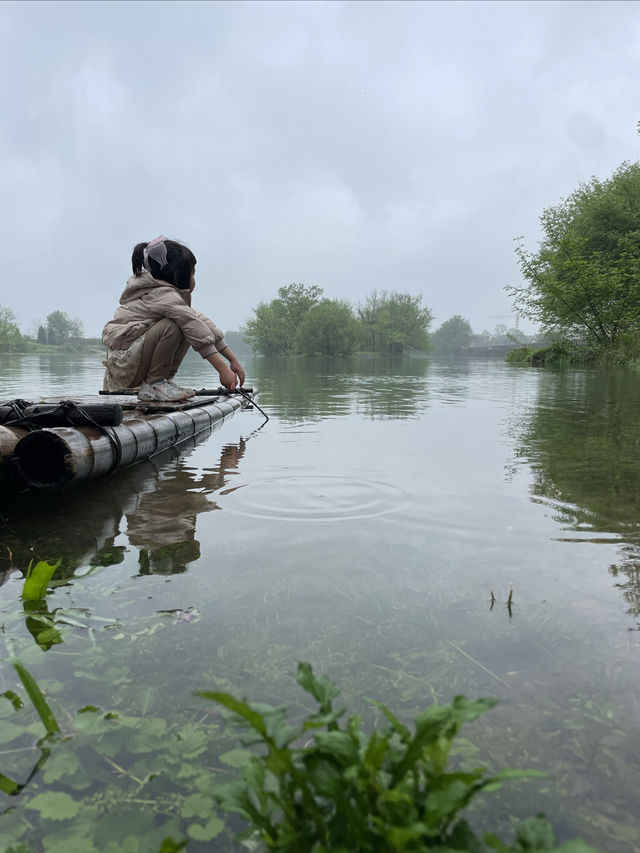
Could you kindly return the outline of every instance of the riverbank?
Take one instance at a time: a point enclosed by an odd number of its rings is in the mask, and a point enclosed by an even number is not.
[[[525,364],[532,366],[597,366],[635,367],[640,363],[640,346],[636,340],[610,347],[599,347],[585,343],[577,344],[573,342],[564,340],[558,340],[546,347],[524,346],[513,350],[506,355],[505,361],[510,364],[520,365]]]
[[[10,343],[0,343],[0,353],[33,354],[79,353],[77,352],[88,353],[94,352],[99,353],[104,353],[104,346],[98,338],[81,339],[67,342],[63,344],[57,345],[42,344],[30,339],[21,338],[21,340]]]

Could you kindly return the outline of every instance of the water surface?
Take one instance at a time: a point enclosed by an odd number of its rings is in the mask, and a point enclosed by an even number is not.
[[[258,410],[239,412],[201,440],[69,492],[5,502],[0,531],[1,619],[14,650],[51,694],[54,710],[71,715],[84,704],[163,717],[176,726],[201,724],[211,710],[192,694],[195,689],[228,689],[263,701],[297,703],[301,695],[290,677],[300,659],[339,681],[345,701],[374,724],[364,695],[383,700],[408,720],[430,702],[447,702],[456,694],[497,696],[501,704],[469,731],[460,749],[462,758],[492,766],[534,767],[549,776],[494,793],[474,817],[480,826],[545,811],[562,839],[579,835],[608,853],[640,850],[637,792],[640,781],[639,639],[640,589],[639,442],[640,401],[637,374],[625,370],[521,370],[494,361],[257,359],[248,364],[248,383],[260,388],[259,402],[272,418],[265,426]],[[0,356],[2,399],[91,392],[102,383],[99,357]],[[62,560],[58,576],[67,580],[48,597],[48,608],[74,608],[84,626],[67,629],[63,642],[42,651],[20,612],[22,573],[31,559]],[[64,827],[34,823],[25,799],[3,818],[9,835],[48,850],[64,839]],[[172,792],[169,781],[130,817],[186,834],[188,819],[157,803]],[[196,357],[188,359],[177,378],[196,387],[217,385],[217,375]],[[65,777],[34,776],[29,791],[69,790]],[[13,776],[27,775],[33,750],[7,755]],[[13,670],[3,668],[4,683],[15,689]],[[95,778],[111,784],[95,758]],[[76,796],[99,796],[88,783]],[[188,850],[221,849],[194,842]],[[230,736],[218,725],[221,744]]]

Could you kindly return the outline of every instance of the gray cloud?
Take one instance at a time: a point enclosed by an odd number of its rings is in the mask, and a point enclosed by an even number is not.
[[[510,313],[503,285],[519,280],[512,239],[522,233],[530,246],[538,240],[538,214],[594,174],[606,177],[624,160],[637,160],[636,91],[639,69],[640,6],[623,2],[450,2],[45,2],[0,3],[0,183],[3,248],[2,304],[12,307],[24,329],[57,307],[82,320],[88,333],[96,335],[112,313],[127,275],[132,245],[162,232],[188,242],[198,257],[197,305],[225,328],[237,328],[260,299],[271,299],[280,285],[295,281],[321,285],[327,296],[360,300],[374,287],[421,292],[439,322],[461,312],[478,331],[496,325],[492,315]]]

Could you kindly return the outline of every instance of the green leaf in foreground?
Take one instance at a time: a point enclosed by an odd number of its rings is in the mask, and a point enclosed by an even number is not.
[[[383,727],[369,735],[362,731],[360,717],[354,714],[343,725],[331,702],[340,691],[327,677],[315,677],[309,664],[299,663],[297,681],[321,707],[295,726],[288,725],[286,709],[251,703],[226,693],[202,692],[196,695],[217,702],[231,712],[233,723],[252,729],[252,742],[262,743],[263,755],[254,754],[242,764],[240,780],[216,786],[213,793],[222,809],[239,814],[249,825],[242,837],[279,853],[356,851],[360,853],[397,853],[430,849],[452,852],[482,853],[489,849],[504,853],[595,853],[582,841],[571,841],[557,848],[552,828],[542,816],[520,823],[513,843],[505,845],[495,834],[476,835],[460,814],[480,792],[498,789],[503,781],[540,775],[532,771],[505,770],[490,777],[482,767],[465,772],[448,770],[447,764],[453,742],[463,724],[473,721],[496,703],[491,699],[470,700],[458,695],[449,705],[434,705],[417,715],[412,728],[399,720],[387,707],[375,702],[387,721]],[[189,826],[190,837],[205,840],[217,826],[213,817],[205,827]],[[228,765],[230,757],[242,752],[233,750],[222,756]]]
[[[158,853],[178,853],[186,847],[188,841],[174,841],[172,837],[168,837],[163,840],[160,848]]]
[[[21,785],[0,772],[0,791],[10,796],[14,796],[19,793],[21,789]]]
[[[11,662],[18,675],[48,734],[60,733],[60,728],[50,708],[32,676],[17,658],[12,658]]]
[[[38,562],[34,567],[32,563],[29,566],[24,584],[22,595],[23,601],[29,601],[33,602],[43,600],[46,595],[49,583],[55,571],[60,564],[59,560],[54,564],[49,564],[43,561]]]

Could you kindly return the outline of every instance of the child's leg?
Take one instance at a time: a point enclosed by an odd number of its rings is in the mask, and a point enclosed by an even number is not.
[[[163,318],[151,326],[146,332],[139,366],[132,386],[137,386],[143,383],[152,384],[168,379],[173,369],[173,376],[188,349],[188,345],[180,329],[175,322],[167,318]]]
[[[174,355],[170,371],[167,378],[173,380],[190,346],[187,340],[182,335],[182,340],[175,352]]]

